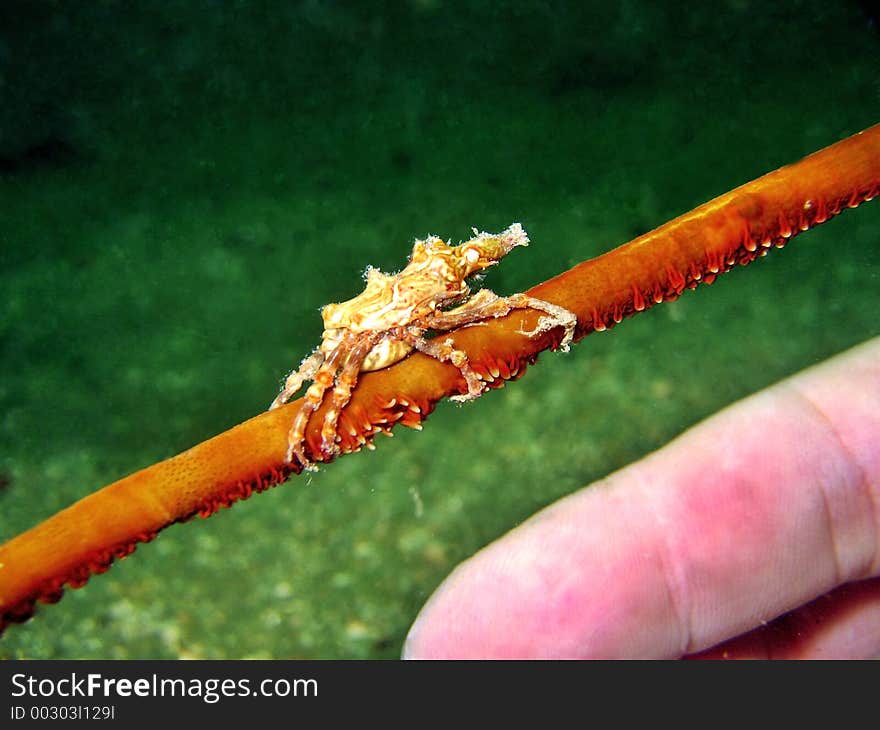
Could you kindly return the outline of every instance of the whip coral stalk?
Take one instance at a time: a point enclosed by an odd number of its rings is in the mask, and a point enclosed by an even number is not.
[[[585,262],[529,290],[526,295],[571,311],[578,317],[573,339],[610,328],[621,320],[714,279],[734,265],[748,263],[796,235],[880,194],[880,128],[880,124],[732,191],[608,253]],[[213,512],[283,481],[299,466],[286,460],[290,423],[301,405],[301,399],[259,415],[172,458],[149,467],[97,491],[0,547],[0,628],[31,616],[37,603],[58,601],[65,586],[81,587],[93,573],[105,571],[114,559],[131,553],[137,543],[149,541],[165,526]],[[469,392],[460,368],[417,352],[386,369],[362,374],[338,422],[339,452],[355,452],[398,423],[417,428],[441,398]],[[542,350],[557,347],[564,333],[561,326],[530,336],[522,332],[538,330],[539,311],[518,309],[485,324],[444,333],[466,355],[471,368],[489,388],[520,376]],[[310,421],[304,435],[304,450],[312,461],[327,460],[320,443],[325,403]]]

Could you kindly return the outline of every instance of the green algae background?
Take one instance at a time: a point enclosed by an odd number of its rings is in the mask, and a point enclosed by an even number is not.
[[[110,481],[181,451],[267,408],[283,378],[321,339],[320,306],[358,294],[365,266],[399,270],[416,235],[466,240],[472,226],[494,232],[520,220],[533,240],[490,273],[484,284],[503,294],[519,291],[611,248],[741,183],[880,121],[880,35],[876,21],[855,2],[652,3],[310,2],[3,2],[0,12],[0,538],[5,540]],[[525,378],[466,406],[442,404],[420,434],[398,428],[396,437],[204,519],[172,527],[110,570],[0,637],[0,658],[394,658],[420,606],[455,565],[547,504],[652,451],[717,409],[880,332],[880,205],[876,201],[797,238],[785,249],[576,345],[568,355],[546,353]]]

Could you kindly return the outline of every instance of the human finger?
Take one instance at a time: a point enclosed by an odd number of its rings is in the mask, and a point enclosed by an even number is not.
[[[880,337],[729,407],[699,424],[662,449],[546,509],[457,568],[429,600],[410,631],[404,654],[408,657],[676,657],[706,649],[770,621],[844,583],[877,575],[880,568],[880,438]]]

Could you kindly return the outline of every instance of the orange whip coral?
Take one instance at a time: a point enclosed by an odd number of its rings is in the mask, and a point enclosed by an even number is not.
[[[797,234],[880,194],[880,124],[729,192],[612,251],[585,262],[529,290],[527,294],[574,312],[578,319],[574,339],[612,327],[621,320],[714,279],[734,265],[748,263]],[[104,572],[115,558],[125,556],[170,524],[205,515],[285,480],[296,467],[285,460],[288,428],[302,401],[297,401],[255,417],[172,458],[149,467],[105,487],[0,546],[0,629],[32,616],[36,602],[57,602],[66,586],[81,587],[93,573]],[[397,423],[416,428],[442,397],[468,392],[459,368],[416,352],[390,368],[363,374],[338,421],[341,453],[371,446],[375,434],[388,431]],[[493,388],[521,375],[542,350],[557,346],[564,333],[559,326],[531,338],[520,331],[536,328],[540,312],[518,309],[507,316],[449,334],[481,379]],[[305,435],[306,452],[316,461],[321,460],[321,424],[325,403],[310,422]]]

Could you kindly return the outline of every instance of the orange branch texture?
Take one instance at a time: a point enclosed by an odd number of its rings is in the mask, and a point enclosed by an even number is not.
[[[526,294],[564,307],[578,315],[577,340],[595,330],[601,331],[654,305],[677,298],[684,290],[708,282],[737,264],[747,264],[798,234],[880,194],[880,124],[729,192],[612,251],[585,262],[529,290]],[[0,629],[31,616],[37,602],[57,602],[66,586],[81,587],[92,574],[105,571],[114,559],[130,554],[138,543],[150,541],[164,526],[206,515],[285,480],[296,469],[285,461],[288,429],[301,400],[275,410],[265,412],[180,454],[106,486],[0,547]],[[416,428],[443,397],[468,391],[458,369],[416,352],[392,367],[362,375],[339,424],[342,453],[356,451],[398,423]],[[540,313],[518,309],[505,317],[451,333],[456,347],[467,352],[472,367],[491,388],[520,376],[542,350],[555,347],[562,335],[560,327],[532,338],[517,332],[534,328]],[[319,461],[320,429],[324,411],[318,410],[306,433],[307,451]]]

